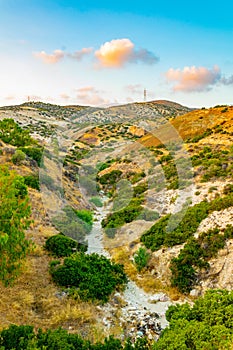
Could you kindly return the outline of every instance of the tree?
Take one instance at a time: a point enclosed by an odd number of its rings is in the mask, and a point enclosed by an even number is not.
[[[1,166],[0,169],[0,280],[6,285],[10,284],[18,276],[22,262],[22,260],[30,249],[31,242],[25,238],[24,230],[28,228],[30,223],[29,219],[30,213],[29,199],[26,186],[22,177],[11,171],[5,166]]]

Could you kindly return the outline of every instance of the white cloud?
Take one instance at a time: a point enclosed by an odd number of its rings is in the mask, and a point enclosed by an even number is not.
[[[151,52],[145,49],[136,50],[133,42],[126,38],[121,39],[116,39],[105,43],[98,49],[100,50],[95,51],[95,56],[97,59],[99,68],[103,67],[112,68],[118,68],[123,67],[127,63],[135,63],[142,62],[146,64],[153,64],[157,62],[158,58]]]

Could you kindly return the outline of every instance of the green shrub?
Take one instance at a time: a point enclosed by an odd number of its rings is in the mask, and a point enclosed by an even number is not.
[[[27,156],[36,161],[39,167],[41,164],[41,162],[43,154],[43,148],[35,147],[20,147],[20,150],[24,152]]]
[[[132,184],[134,184],[141,180],[142,179],[146,176],[145,172],[139,172],[141,173],[136,173],[132,176],[130,180]]]
[[[17,147],[30,145],[30,144],[34,143],[34,140],[30,137],[29,132],[28,130],[23,130],[13,119],[9,118],[6,118],[0,121],[0,139],[1,139],[5,142]]]
[[[98,172],[100,172],[106,169],[112,165],[115,161],[114,159],[110,159],[112,160],[108,160],[107,162],[97,164],[97,168]]]
[[[205,219],[211,212],[215,211],[219,211],[227,208],[233,206],[233,194],[231,193],[225,196],[212,200],[211,202],[203,201],[187,209],[185,208],[179,212],[175,214],[171,215],[167,215],[162,218],[157,222],[147,231],[141,236],[141,240],[147,248],[153,251],[160,249],[163,245],[169,247],[179,244],[183,243],[195,233],[201,221]]]
[[[118,170],[114,170],[109,173],[107,173],[98,178],[100,184],[104,185],[108,184],[113,185],[119,180],[122,174],[122,171]]]
[[[86,245],[85,236],[91,231],[92,225],[90,222],[87,222],[77,216],[77,211],[72,208],[73,207],[67,206],[65,206],[59,215],[53,217],[52,222],[59,232],[63,233],[66,236],[72,238],[82,244]],[[84,216],[81,217],[84,218]]]
[[[96,254],[85,255],[84,253],[77,253],[67,258],[66,257],[63,263],[50,270],[53,280],[59,285],[66,287],[75,287],[69,291],[77,295],[83,300],[98,300],[103,302],[107,302],[110,295],[115,289],[121,285],[124,285],[127,281],[122,265],[116,264],[103,256]]]
[[[20,163],[26,159],[26,154],[20,150],[16,150],[14,155],[12,157],[12,162],[15,164],[19,164],[17,165],[22,164]]]
[[[134,261],[138,271],[141,272],[141,270],[147,266],[149,260],[151,255],[147,251],[144,247],[140,247],[136,253],[134,255]]]
[[[105,228],[107,234],[109,233],[108,232],[112,235],[114,231],[112,230],[107,230],[110,229],[117,228],[122,226],[126,223],[129,223],[138,218],[143,209],[144,208],[140,205],[142,200],[139,198],[133,198],[128,205],[124,208],[118,211],[109,214],[106,218],[102,220],[101,224],[103,228]]]
[[[210,290],[205,293],[204,297],[198,298],[192,307],[186,303],[181,305],[170,306],[166,312],[166,317],[170,324],[162,333],[158,341],[152,346],[153,350],[197,349],[198,350],[206,349],[211,350],[226,349],[230,350],[233,342],[232,323],[232,302],[233,292],[224,290]]]
[[[47,239],[45,244],[45,248],[53,254],[54,256],[59,257],[67,257],[74,253],[76,251],[86,251],[87,249],[86,245],[81,244],[78,242],[62,234],[58,234],[53,236],[52,236]]]
[[[224,234],[221,234],[218,228],[216,228],[200,234],[198,238],[191,237],[180,252],[177,258],[172,259],[170,268],[172,273],[171,282],[172,286],[176,286],[182,293],[186,293],[190,291],[196,282],[198,274],[198,269],[208,269],[209,265],[208,260],[216,256],[220,249],[224,248],[226,239],[231,237],[233,231],[232,226],[226,226],[228,227],[224,230]]]
[[[28,325],[24,325],[18,326],[14,325],[10,325],[8,329],[5,329],[1,331],[1,335],[0,340],[1,349],[5,349],[8,350],[12,349],[16,350],[29,349],[28,346],[30,342],[30,341],[34,336],[33,327]]]
[[[91,198],[90,201],[92,203],[97,207],[103,207],[103,204],[100,198],[100,197],[95,196]]]
[[[39,177],[40,176],[33,174],[35,175],[28,175],[24,176],[24,183],[28,186],[37,190],[40,190]]]
[[[126,340],[124,344],[119,340],[113,337],[105,338],[103,342],[98,342],[92,345],[89,340],[83,339],[79,334],[69,333],[64,329],[60,328],[51,330],[44,330],[40,329],[36,332],[34,331],[32,326],[23,325],[23,326],[10,325],[7,329],[2,330],[0,333],[0,346],[2,350],[47,350],[45,349],[52,350],[147,350],[151,349],[146,338],[138,338],[133,342],[129,339]]]
[[[142,183],[141,183],[134,187],[133,188],[134,193],[134,197],[140,196],[143,193],[148,190],[148,183],[146,182]]]
[[[223,193],[226,195],[232,193],[233,193],[233,184],[228,184],[224,186]]]
[[[146,208],[144,208],[140,214],[139,213],[138,219],[141,219],[147,221],[156,221],[160,216],[158,212],[157,211],[153,211]]]
[[[0,166],[0,232],[1,230],[0,239],[0,281],[7,285],[13,282],[15,278],[19,275],[23,260],[30,251],[31,249],[31,240],[26,239],[24,231],[29,228],[30,222],[29,218],[31,213],[27,188],[22,177],[11,171],[5,166]]]
[[[95,175],[89,175],[85,176],[80,176],[79,180],[80,186],[84,188],[85,189],[88,196],[96,196],[98,194],[99,186],[95,177]]]
[[[90,226],[90,230],[91,230],[93,222],[93,213],[89,210],[84,209],[82,210],[76,210],[76,214],[78,218],[85,222],[86,224]]]

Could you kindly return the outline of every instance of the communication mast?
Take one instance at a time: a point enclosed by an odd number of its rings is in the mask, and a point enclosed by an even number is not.
[[[148,90],[144,89],[144,102],[146,102],[147,98],[147,91]]]

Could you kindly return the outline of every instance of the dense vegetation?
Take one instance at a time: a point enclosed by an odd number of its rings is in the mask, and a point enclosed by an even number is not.
[[[145,246],[153,251],[160,249],[163,245],[169,247],[179,244],[183,243],[195,233],[201,221],[205,219],[211,212],[215,211],[219,211],[229,207],[233,205],[233,194],[230,193],[222,197],[217,198],[211,201],[212,202],[203,201],[191,207],[184,208],[179,212],[171,216],[170,214],[163,217],[157,222],[147,231],[142,235],[141,240]]]
[[[124,345],[122,345],[121,341],[111,336],[105,339],[103,343],[100,342],[93,344],[89,341],[83,339],[79,334],[69,334],[66,330],[59,328],[59,329],[43,331],[40,329],[36,333],[32,326],[26,325],[18,326],[14,325],[10,325],[9,328],[5,329],[0,332],[0,344],[1,350],[149,350],[147,339],[137,339],[134,344],[129,340],[126,341]]]
[[[69,294],[80,297],[83,300],[89,300],[107,302],[110,295],[114,290],[127,282],[127,278],[123,270],[123,266],[112,262],[103,256],[96,254],[92,254],[88,255],[83,253],[77,253],[69,257],[65,258],[63,263],[56,261],[51,263],[50,271],[53,279],[58,285],[69,288]]]
[[[147,252],[147,251],[144,247],[140,247],[136,252],[134,255],[134,260],[137,270],[140,272],[146,267],[148,263],[151,256],[149,252]]]
[[[127,206],[120,210],[109,214],[106,218],[102,220],[102,226],[105,230],[106,234],[110,237],[113,237],[114,235],[115,230],[113,229],[120,227],[126,223],[127,223],[131,222],[137,218],[138,218],[139,214],[142,212],[143,208],[141,205],[142,199],[138,198],[133,198]]]
[[[18,276],[22,263],[22,258],[23,260],[30,249],[30,241],[25,238],[25,231],[29,226],[30,222],[29,220],[30,212],[29,199],[26,186],[22,177],[11,171],[7,167],[1,166],[0,169],[0,279],[6,286],[10,283]]]
[[[182,305],[170,306],[166,313],[166,318],[170,323],[169,327],[165,329],[157,343],[154,343],[153,350],[181,350],[192,349],[201,350],[205,349],[207,350],[232,349],[233,337],[233,291],[229,292],[224,290],[209,290],[204,296],[196,300],[192,308],[187,303]]]
[[[14,146],[20,147],[22,146],[23,147],[31,144],[34,143],[32,139],[29,134],[29,130],[23,130],[14,120],[10,118],[7,118],[0,121],[0,139],[1,139],[6,143],[8,143]]]
[[[221,290],[210,290],[202,297],[195,301],[193,307],[186,303],[181,305],[170,306],[166,312],[166,317],[170,324],[162,333],[158,341],[153,343],[144,338],[138,338],[133,344],[130,340],[126,340],[123,345],[120,340],[113,337],[106,338],[102,343],[99,342],[94,344],[77,334],[70,334],[62,328],[44,331],[40,329],[36,333],[31,325],[24,325],[20,326],[12,325],[0,332],[0,346],[2,350],[88,350],[178,350],[195,350],[221,350],[219,349],[231,350],[233,341],[233,292]]]
[[[209,146],[205,146],[201,151],[191,157],[193,166],[197,167],[197,166],[201,167],[202,181],[205,182],[215,178],[221,177],[225,177],[232,174],[233,167],[232,162],[233,150],[233,146],[229,150],[223,149],[225,150],[212,150]]]
[[[53,218],[52,221],[57,230],[67,236],[72,238],[78,242],[82,244],[86,245],[85,236],[91,231],[93,218],[92,213],[88,210],[74,210],[71,206],[67,206],[63,208],[61,213]]]
[[[224,230],[224,234],[220,233],[220,230],[217,228],[208,231],[201,234],[197,238],[191,237],[180,252],[177,258],[173,258],[171,261],[171,267],[172,275],[171,282],[172,286],[177,286],[182,293],[186,293],[190,291],[195,283],[197,283],[198,279],[198,272],[200,269],[205,270],[209,268],[208,260],[217,255],[218,251],[224,247],[226,239],[233,238],[233,226],[228,225],[226,229]]]
[[[87,247],[85,245],[81,244],[73,239],[62,234],[59,234],[52,236],[47,239],[45,244],[45,248],[49,251],[56,257],[67,257],[71,255],[76,251],[86,251]]]
[[[102,207],[103,205],[103,204],[100,197],[96,196],[94,196],[90,198],[90,202],[92,203],[97,207]]]
[[[37,174],[33,174],[31,175],[27,175],[23,176],[24,180],[24,183],[28,186],[37,190],[40,190],[39,177]]]
[[[38,146],[36,147],[20,147],[19,150],[23,151],[27,156],[37,162],[37,165],[40,166],[41,164],[43,153],[43,148]]]

